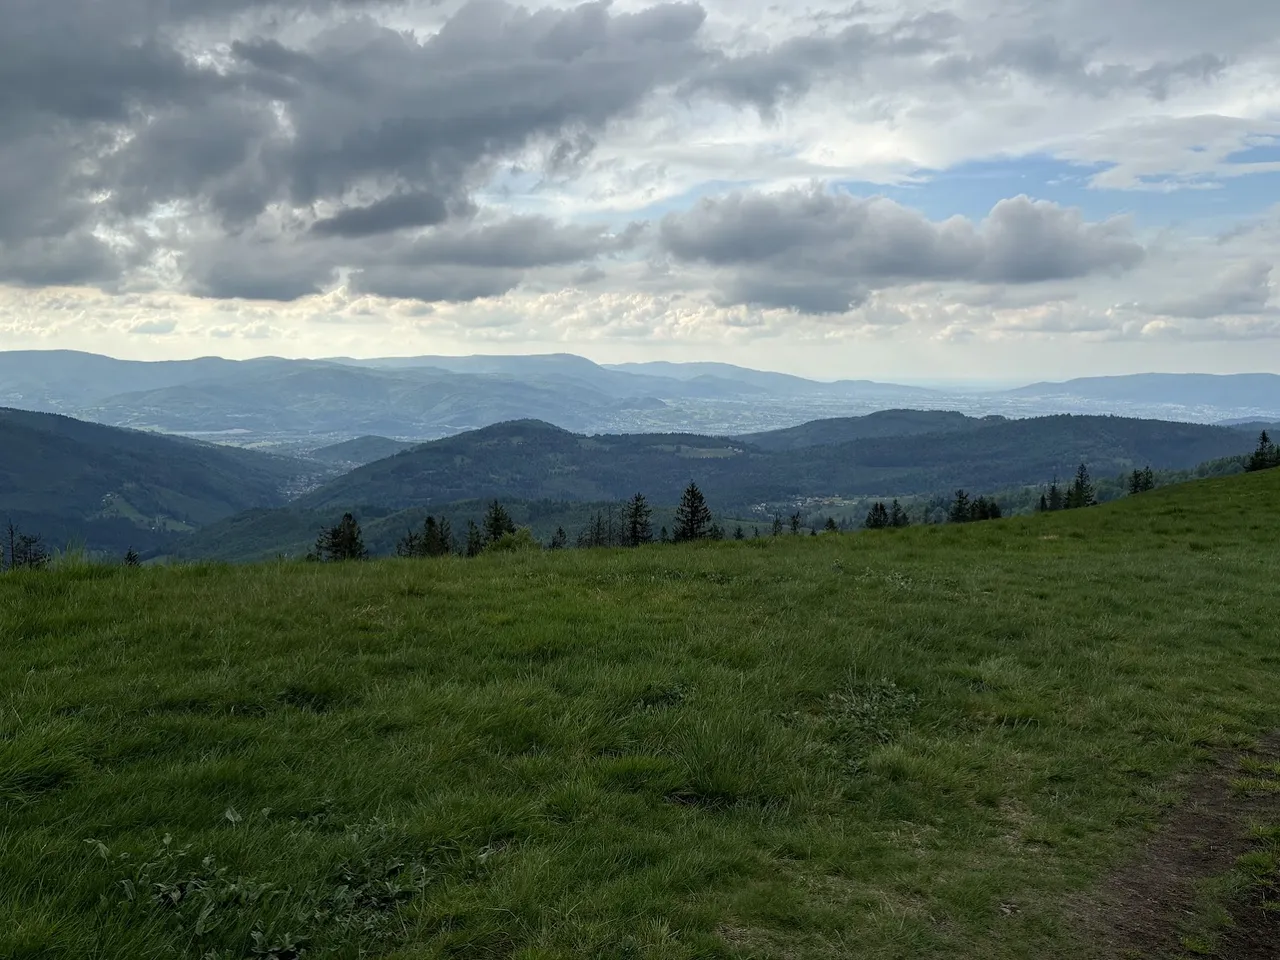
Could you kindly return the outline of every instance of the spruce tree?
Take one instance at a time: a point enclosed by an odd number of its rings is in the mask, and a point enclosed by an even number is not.
[[[1049,509],[1049,505],[1046,496],[1042,493],[1040,496],[1037,508],[1037,512],[1047,512]]]
[[[1152,468],[1148,465],[1142,472],[1142,492],[1150,491],[1155,489],[1156,483]]]
[[[832,533],[837,533],[840,531],[837,523],[833,517],[828,517],[824,527],[825,532]]]
[[[666,544],[671,542],[668,529],[665,525],[660,528],[660,534],[659,538],[661,543]]]
[[[558,526],[551,540],[548,548],[552,550],[558,550],[567,548],[567,536],[562,526]]]
[[[313,558],[325,562],[339,562],[367,559],[368,553],[363,542],[361,529],[353,515],[349,512],[344,514],[338,525],[321,532],[316,543]]]
[[[423,539],[416,531],[409,529],[403,538],[398,541],[396,547],[396,556],[403,558],[419,558],[426,555]]]
[[[626,545],[633,547],[651,543],[653,539],[651,518],[652,512],[644,496],[640,493],[636,493],[627,506],[625,524]]]
[[[485,541],[484,534],[474,521],[469,520],[465,545],[465,555],[470,558],[480,555],[483,551],[485,547]]]
[[[775,513],[772,524],[772,536],[777,537],[783,533],[784,527],[782,519],[779,514]]]
[[[1264,430],[1260,435],[1257,447],[1246,464],[1246,470],[1252,472],[1268,469],[1280,466],[1280,449],[1270,438],[1268,432]]]
[[[966,490],[960,489],[956,493],[948,514],[948,521],[954,523],[965,523],[972,521],[972,506]]]
[[[890,523],[890,515],[884,503],[878,501],[870,509],[865,520],[864,525],[867,529],[882,529],[888,527]]]
[[[904,528],[910,526],[910,520],[907,513],[900,504],[899,500],[895,499],[892,503],[890,510],[889,525],[894,528]]]
[[[495,542],[505,534],[509,533],[514,534],[516,530],[515,524],[506,510],[496,498],[490,505],[484,519],[483,533],[486,544]]]
[[[702,493],[695,483],[691,482],[684,492],[676,512],[676,527],[674,538],[676,542],[681,542],[702,539],[709,535],[712,524],[712,516]]]
[[[450,521],[443,516],[438,520],[437,531],[437,538],[434,544],[428,544],[432,556],[446,556],[454,553],[454,540]]]
[[[1096,499],[1092,482],[1086,465],[1082,463],[1079,467],[1074,480],[1067,493],[1065,505],[1065,509],[1077,509],[1096,505]]]
[[[740,541],[746,538],[744,529],[741,524],[740,524],[735,527],[734,534],[734,539]]]
[[[1051,512],[1060,510],[1064,508],[1064,502],[1062,493],[1055,477],[1049,489],[1047,501],[1047,509]]]
[[[798,535],[799,533],[802,521],[802,516],[801,512],[797,511],[790,516],[790,530],[793,535]]]

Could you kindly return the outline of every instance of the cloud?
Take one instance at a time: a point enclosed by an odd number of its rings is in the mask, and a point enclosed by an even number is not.
[[[390,196],[366,206],[345,209],[331,217],[317,221],[310,228],[311,232],[320,236],[364,237],[408,228],[433,226],[447,219],[448,211],[444,201],[430,192]]]
[[[545,217],[523,216],[486,224],[441,228],[395,248],[363,266],[350,277],[353,288],[366,293],[428,301],[466,301],[503,294],[520,284],[527,271],[540,267],[581,263],[633,248],[644,231],[638,224],[614,235],[597,226],[562,226]]]
[[[168,320],[153,319],[135,322],[129,326],[128,333],[136,335],[167,335],[173,333],[177,327],[176,321]]]
[[[688,212],[667,215],[661,222],[661,243],[676,260],[717,267],[722,297],[727,302],[792,307],[803,313],[840,313],[863,302],[868,290],[928,280],[1023,284],[1085,276],[1097,272],[1130,269],[1143,259],[1144,251],[1123,219],[1086,224],[1079,212],[1022,196],[998,202],[980,225],[958,216],[938,223],[882,197],[861,198],[815,186],[776,193],[738,192],[719,199],[706,199]]]
[[[1272,293],[1271,277],[1272,265],[1259,259],[1233,265],[1221,272],[1210,287],[1198,293],[1143,306],[1145,312],[1162,316],[1193,319],[1208,319],[1225,315],[1252,315],[1267,312]]]
[[[652,309],[674,318],[653,327],[667,337],[845,336],[888,330],[972,330],[975,336],[1095,336],[1106,323],[1135,338],[1144,325],[1166,324],[1166,337],[1269,335],[1270,275],[1280,244],[1270,226],[1232,234],[1229,211],[1203,230],[1185,224],[1175,191],[1222,186],[1215,210],[1235,210],[1259,174],[1276,173],[1280,5],[1247,0],[1076,0],[1012,5],[996,0],[777,3],[535,0],[0,0],[0,281],[30,295],[71,285],[119,293],[199,294],[199,310],[217,311],[220,298],[267,300],[261,329],[290,338],[314,299],[335,291],[444,304],[459,330],[513,304],[583,286],[611,304],[606,334],[640,339]],[[800,185],[879,183],[922,208]],[[559,321],[550,310],[501,327],[504,336],[555,337]],[[1044,183],[1022,157],[1081,165],[1073,183]],[[998,188],[969,178],[978,165],[1012,171]],[[124,309],[111,331],[170,315],[157,306],[151,316]],[[1023,194],[1056,196],[1090,211],[1033,200]],[[1106,210],[1137,210],[1135,225]],[[1218,247],[1203,247],[1204,232],[1223,236]]]
[[[0,202],[6,211],[0,230],[6,253],[2,279],[31,284],[66,282],[110,284],[146,256],[177,255],[195,291],[210,295],[299,296],[329,281],[335,268],[360,268],[360,257],[331,246],[315,266],[290,253],[258,266],[264,217],[277,235],[273,247],[292,243],[314,254],[306,239],[355,240],[437,226],[453,211],[474,214],[469,195],[499,163],[538,141],[548,143],[548,164],[562,174],[583,163],[595,144],[593,133],[635,109],[657,88],[678,82],[705,54],[697,39],[706,14],[696,3],[659,3],[631,12],[616,12],[605,2],[532,10],[495,0],[469,0],[430,33],[397,29],[351,11],[389,9],[382,3],[229,0],[208,4],[151,0],[68,0],[52,5],[29,0],[0,0]],[[322,17],[310,34],[284,14],[304,11]],[[99,238],[114,233],[130,256],[118,257]],[[229,45],[214,42],[219,30],[232,33]]]

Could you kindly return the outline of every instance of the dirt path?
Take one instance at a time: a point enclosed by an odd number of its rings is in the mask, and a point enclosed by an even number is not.
[[[1133,860],[1112,875],[1097,896],[1081,909],[1080,918],[1087,939],[1095,945],[1094,956],[1111,960],[1151,960],[1197,956],[1229,960],[1280,960],[1280,909],[1274,899],[1275,891],[1255,891],[1243,902],[1227,904],[1233,922],[1210,945],[1194,951],[1182,939],[1194,930],[1204,906],[1201,891],[1205,881],[1230,873],[1239,857],[1257,848],[1249,833],[1252,824],[1280,825],[1280,789],[1240,790],[1231,781],[1244,777],[1280,780],[1267,772],[1261,775],[1241,765],[1252,761],[1273,764],[1280,762],[1280,733],[1266,738],[1255,750],[1240,754],[1225,754],[1189,781],[1187,798]]]

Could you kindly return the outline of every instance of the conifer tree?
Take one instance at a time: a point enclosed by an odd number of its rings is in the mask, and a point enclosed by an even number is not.
[[[784,527],[782,519],[779,514],[775,513],[772,524],[772,536],[776,537],[780,536],[783,532]]]
[[[131,545],[125,555],[123,561],[123,566],[134,568],[141,566],[141,560],[139,555]]]
[[[668,531],[668,529],[665,525],[660,528],[660,542],[664,544],[670,543],[671,541]]]
[[[558,526],[549,544],[548,549],[553,550],[565,549],[567,546],[567,536],[562,526]]]
[[[956,523],[965,523],[972,521],[972,505],[966,490],[960,489],[956,493],[948,515],[949,522]]]
[[[428,543],[428,548],[432,556],[446,556],[454,553],[454,540],[450,521],[442,515],[436,527],[436,540]]]
[[[1064,499],[1056,477],[1055,477],[1049,489],[1047,500],[1047,509],[1052,512],[1060,510],[1064,508]]]
[[[741,524],[738,524],[735,528],[733,536],[735,540],[740,541],[745,539],[745,532]]]
[[[478,556],[483,552],[485,545],[485,541],[484,534],[474,521],[469,520],[465,545],[465,555],[470,558]]]
[[[403,558],[418,558],[426,555],[422,535],[411,529],[398,541],[396,547],[396,556]]]
[[[684,492],[676,512],[676,528],[673,539],[678,542],[702,539],[709,535],[712,524],[712,516],[702,493],[695,483],[691,482]]]
[[[53,559],[43,545],[43,537],[38,534],[24,534],[10,521],[7,526],[7,552],[4,545],[0,545],[0,571],[24,568],[31,569],[42,569]]]
[[[707,539],[717,541],[721,541],[725,539],[725,530],[717,523],[713,522],[707,533]]]
[[[396,552],[399,557],[420,558],[445,556],[452,553],[454,546],[450,524],[447,518],[428,516],[424,521],[421,532],[411,530],[397,543]]]
[[[1274,468],[1280,465],[1280,449],[1271,439],[1268,432],[1264,430],[1260,435],[1257,447],[1247,462],[1246,471],[1253,472]]]
[[[910,526],[910,520],[906,512],[901,505],[899,500],[895,499],[892,503],[890,510],[889,525],[894,528],[904,528]]]
[[[1092,482],[1086,465],[1082,463],[1079,467],[1074,480],[1066,495],[1066,501],[1064,505],[1065,509],[1077,509],[1096,505],[1096,499]]]
[[[634,547],[650,543],[653,539],[652,525],[651,520],[652,512],[644,496],[640,493],[636,493],[627,506],[625,524],[626,545]]]
[[[1037,508],[1037,512],[1048,512],[1049,508],[1047,497],[1042,493],[1040,496]]]
[[[368,553],[363,542],[361,529],[353,514],[349,512],[344,514],[337,525],[321,532],[316,542],[314,553],[307,558],[327,562],[338,562],[367,559]]]
[[[798,535],[799,533],[802,521],[802,516],[801,512],[797,511],[790,516],[790,530],[793,535]]]
[[[516,529],[514,522],[505,508],[495,498],[490,505],[484,519],[483,533],[486,544],[495,542],[505,534],[509,533],[514,534]]]
[[[1150,491],[1155,489],[1156,483],[1152,468],[1148,465],[1142,472],[1142,492]]]
[[[839,533],[839,528],[837,523],[833,517],[828,517],[824,527],[825,532],[834,533]]]
[[[868,529],[882,529],[888,527],[890,523],[890,514],[884,503],[880,502],[876,502],[868,512],[864,525]]]

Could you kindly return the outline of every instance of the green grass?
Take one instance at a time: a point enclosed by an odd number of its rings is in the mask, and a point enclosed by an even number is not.
[[[0,579],[0,953],[9,958],[311,957],[720,958],[1085,957],[1066,905],[1091,887],[1177,799],[1170,780],[1212,750],[1279,727],[1280,470],[1164,490],[1093,510],[955,527],[694,546],[328,566],[295,563],[131,569],[79,566]]]

